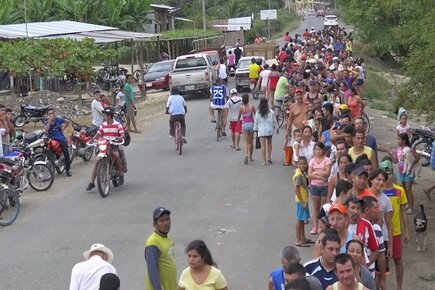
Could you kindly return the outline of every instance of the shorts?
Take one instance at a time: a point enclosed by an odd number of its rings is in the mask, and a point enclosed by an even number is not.
[[[253,133],[254,131],[254,124],[253,122],[249,122],[247,123],[243,123],[242,126],[242,132],[245,133]]]
[[[259,138],[264,138],[268,140],[272,139],[272,135],[268,136],[259,136]]]
[[[328,187],[326,186],[322,186],[310,185],[310,194],[314,196],[325,197],[327,196],[327,191]]]
[[[400,259],[402,255],[402,239],[401,235],[396,235],[398,236],[393,236],[393,259]]]
[[[231,132],[235,134],[239,134],[242,133],[242,121],[230,121],[229,127]]]
[[[126,106],[126,115],[131,118],[134,118],[135,116],[135,111],[134,107],[130,104],[126,105],[128,104],[124,105]]]
[[[305,208],[303,207],[301,202],[296,202],[296,217],[297,221],[305,221],[309,219],[310,218],[309,207]]]
[[[211,102],[210,105],[210,106],[213,110],[220,109],[224,109],[228,108],[227,104],[223,105],[216,105]]]
[[[405,174],[406,173],[401,173],[399,177],[399,179],[401,183],[408,182],[414,182],[415,178],[411,175]]]

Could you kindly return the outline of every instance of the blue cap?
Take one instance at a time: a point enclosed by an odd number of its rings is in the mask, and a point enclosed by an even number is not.
[[[153,213],[153,220],[155,221],[162,215],[165,213],[169,214],[168,215],[172,213],[167,209],[163,207],[159,207],[155,209]]]

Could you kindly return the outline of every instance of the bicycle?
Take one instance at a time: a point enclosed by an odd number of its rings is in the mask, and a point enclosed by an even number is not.
[[[181,122],[179,121],[175,121],[174,124],[174,129],[175,127],[174,134],[174,141],[176,148],[176,149],[179,153],[179,155],[182,155],[183,137],[182,135]]]
[[[0,226],[9,226],[15,221],[18,216],[20,209],[20,204],[19,197],[16,191],[10,188],[4,184],[0,184]]]
[[[370,120],[368,116],[367,116],[365,112],[361,112],[361,117],[364,121],[366,125],[366,133],[367,135],[370,131]]]
[[[275,105],[272,109],[275,115],[275,117],[277,125],[277,129],[276,131],[278,135],[279,133],[279,129],[283,126],[286,121],[288,117],[287,113],[284,109],[283,106],[291,99],[288,96],[284,98],[282,102],[278,100],[275,103],[280,105]]]
[[[141,69],[136,69],[133,73],[132,75],[135,81],[143,80],[142,79],[142,73]],[[152,65],[146,64],[144,64],[143,67],[143,74],[145,75],[148,71],[151,66]]]
[[[254,99],[258,99],[258,98],[260,94],[259,88],[257,86],[258,79],[250,79],[250,90]]]

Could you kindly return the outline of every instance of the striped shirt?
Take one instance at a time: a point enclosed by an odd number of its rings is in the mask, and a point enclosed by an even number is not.
[[[226,105],[228,93],[228,88],[224,85],[213,85],[210,90],[212,97],[212,101],[213,105],[219,106],[223,106]]]
[[[112,124],[110,126],[107,122],[103,122],[103,124],[99,127],[98,132],[100,135],[101,136],[109,139],[113,139],[117,138],[121,136],[121,134],[124,134],[124,129],[120,122],[114,120]]]

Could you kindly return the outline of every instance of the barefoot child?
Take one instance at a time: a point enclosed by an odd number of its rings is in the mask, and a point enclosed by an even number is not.
[[[307,176],[308,168],[308,164],[307,160],[304,156],[300,156],[297,163],[298,167],[293,177],[293,182],[295,194],[296,210],[296,241],[295,245],[299,247],[309,247],[309,243],[312,242],[305,237],[305,229],[304,231],[305,222],[310,217],[308,205],[308,180]]]
[[[289,166],[292,165],[292,159],[293,153],[292,140],[290,136],[289,135],[286,139],[285,137],[284,152],[284,161],[283,165],[285,166]]]

